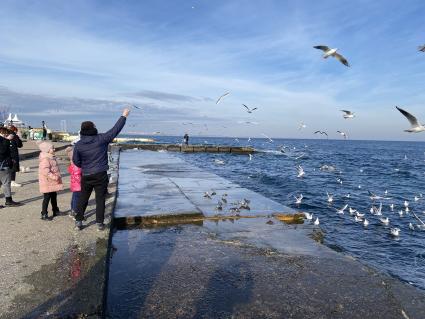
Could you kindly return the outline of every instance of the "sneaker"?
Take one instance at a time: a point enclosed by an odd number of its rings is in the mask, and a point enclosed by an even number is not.
[[[47,219],[48,221],[48,215],[46,214],[41,214],[41,219],[46,221]]]
[[[11,182],[11,187],[22,187],[22,184],[17,183],[14,181]]]
[[[83,225],[82,221],[76,221],[75,223],[75,227],[77,230],[81,230],[83,229]]]
[[[55,217],[59,215],[60,215],[60,210],[58,209],[56,210],[54,210],[53,213],[53,217]]]
[[[5,205],[7,207],[14,207],[21,206],[21,203],[13,201],[14,200],[6,200]]]
[[[105,229],[105,225],[102,223],[97,223],[97,230],[99,231],[103,231]]]

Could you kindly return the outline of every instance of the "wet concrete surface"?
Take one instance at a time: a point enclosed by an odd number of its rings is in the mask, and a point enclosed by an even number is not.
[[[402,311],[410,318],[425,318],[425,296],[414,288],[373,270],[349,258],[331,251],[321,254],[293,254],[261,240],[257,242],[247,241],[237,232],[229,238],[231,227],[223,222],[222,232],[210,231],[218,225],[205,222],[204,227],[188,225],[149,229],[120,230],[113,234],[113,254],[110,267],[107,314],[107,318],[403,318]]]
[[[293,210],[261,195],[251,191],[214,174],[206,172],[167,153],[144,151],[126,151],[121,154],[122,158],[120,169],[120,177],[119,192],[122,200],[118,201],[115,217],[146,216],[172,214],[176,215],[185,214],[203,215],[207,217],[222,215],[232,215],[231,209],[238,206],[236,202],[246,199],[250,199],[250,209],[243,209],[237,214],[246,216],[269,215],[276,213],[284,213],[293,212]],[[218,202],[225,193],[227,202],[219,212],[216,208]],[[217,193],[210,198],[204,197],[205,192],[213,193]]]
[[[313,240],[323,236],[319,228],[307,223],[300,225],[287,225],[273,217],[271,213],[294,212],[286,207],[210,173],[204,172],[171,155],[164,153],[129,151],[121,154],[120,183],[118,202],[115,216],[122,218],[150,216],[169,218],[170,214],[179,214],[201,212],[206,218],[196,221],[197,225],[185,224],[162,226],[151,224],[129,229],[115,229],[112,240],[107,306],[107,318],[400,318],[425,319],[425,293],[386,274],[378,272],[350,257],[340,254]],[[238,217],[229,211],[230,203],[245,198],[251,199],[251,210],[243,210]],[[228,205],[221,212],[215,211],[216,201],[225,191],[228,195]],[[212,199],[204,198],[203,192],[213,190],[217,193]],[[171,194],[172,204],[167,203],[168,194]],[[168,208],[162,210],[162,203]],[[181,196],[175,199],[180,190]],[[213,221],[207,218],[218,217]]]

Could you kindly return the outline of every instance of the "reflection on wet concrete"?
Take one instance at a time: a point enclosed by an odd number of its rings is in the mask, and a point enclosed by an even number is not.
[[[40,270],[32,274],[24,280],[34,288],[27,294],[21,295],[14,300],[14,311],[13,318],[34,318],[70,318],[87,315],[100,315],[102,311],[101,306],[98,301],[102,300],[103,290],[103,276],[98,274],[104,274],[106,249],[107,246],[106,239],[99,239],[86,250],[80,250],[78,246],[74,245],[69,247],[63,255],[53,264],[43,266]],[[35,309],[33,305],[38,305]]]
[[[333,252],[327,255],[289,254],[281,251],[281,247],[268,245],[267,238],[255,240],[245,236],[242,230],[232,230],[230,222],[222,231],[216,231],[213,224],[201,226],[188,225],[145,229],[119,230],[113,234],[114,253],[110,266],[107,312],[107,318],[389,318],[401,318],[402,309],[411,318],[425,318],[425,301],[415,288],[408,286],[364,266],[357,262]]]

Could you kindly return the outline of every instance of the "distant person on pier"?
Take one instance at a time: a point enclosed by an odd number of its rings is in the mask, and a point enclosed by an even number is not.
[[[18,149],[23,147],[23,144],[20,138],[17,133],[18,133],[18,129],[15,126],[11,125],[8,128],[13,138],[11,141],[11,155],[12,159],[11,180],[11,186],[14,187],[21,187],[22,185],[16,182],[16,173],[20,171],[19,153]]]
[[[81,189],[81,193],[78,201],[76,213],[76,228],[80,230],[83,228],[83,224],[84,214],[88,204],[89,199],[94,188],[96,199],[96,221],[99,232],[104,230],[105,201],[109,179],[107,174],[108,168],[108,146],[123,128],[130,111],[129,109],[124,109],[123,113],[112,129],[104,133],[99,134],[94,123],[90,121],[82,122],[80,133],[81,139],[74,145],[73,163],[82,170]]]
[[[5,206],[18,206],[21,204],[12,200],[11,186],[11,170],[13,165],[12,161],[11,150],[11,141],[13,137],[10,133],[10,131],[4,127],[0,127],[0,184],[2,185],[5,198],[6,199]]]
[[[189,144],[189,136],[186,132],[183,138],[184,144],[187,145]]]
[[[44,120],[43,122],[42,120],[42,140],[46,140],[47,138],[47,127]]]

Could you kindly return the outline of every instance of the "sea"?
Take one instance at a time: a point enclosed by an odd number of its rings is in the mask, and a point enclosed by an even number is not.
[[[319,218],[321,228],[324,233],[324,244],[338,252],[352,256],[362,262],[419,288],[425,291],[425,230],[420,230],[416,225],[421,224],[414,214],[425,223],[425,142],[409,142],[305,139],[229,138],[207,137],[190,137],[190,144],[250,146],[258,150],[251,158],[247,155],[200,153],[173,153],[186,161],[203,169],[214,173],[287,206],[305,212],[313,214],[313,220]],[[346,205],[365,215],[370,224],[366,228],[362,222],[356,222],[347,208],[342,215],[336,212]],[[162,136],[154,136],[157,143],[182,143],[182,137]],[[378,208],[382,202],[382,215],[378,216],[370,212],[372,205]],[[304,177],[297,177],[297,165],[302,167],[305,173]],[[399,236],[391,236],[390,228],[400,228]],[[295,196],[304,195],[301,205],[295,204]],[[327,193],[333,195],[334,201],[329,204]],[[369,192],[383,198],[372,200]],[[389,218],[389,225],[384,225],[380,219]],[[404,201],[408,202],[409,212],[405,208]],[[409,229],[409,222],[414,226],[414,230]],[[392,203],[395,209],[389,208]]]

